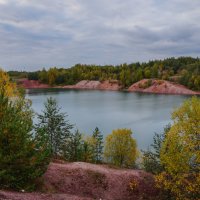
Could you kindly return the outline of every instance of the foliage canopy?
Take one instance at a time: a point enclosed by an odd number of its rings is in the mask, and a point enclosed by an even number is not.
[[[125,63],[117,66],[109,65],[100,66],[98,65],[90,65],[78,64],[72,67],[66,69],[53,67],[48,70],[42,69],[44,70],[33,72],[29,72],[27,77],[31,80],[38,80],[45,83],[52,85],[57,84],[55,85],[75,84],[82,80],[97,80],[101,81],[106,80],[118,80],[122,86],[126,88],[138,81],[145,78],[161,79],[166,80],[177,82],[186,86],[194,90],[200,90],[200,58],[183,57],[175,58],[173,57],[162,60],[154,60],[147,62],[141,63],[137,63],[139,62],[129,64]]]
[[[105,150],[104,152],[105,158],[107,162],[113,164],[117,166],[124,167],[129,167],[134,166],[137,155],[136,143],[135,139],[132,138],[132,131],[129,129],[116,129],[118,130],[113,130],[112,134],[108,135],[106,138]]]
[[[172,115],[172,118],[174,122],[171,128],[167,134],[162,146],[160,157],[161,161],[166,171],[157,176],[158,183],[166,189],[171,191],[178,199],[200,199],[200,101],[197,97],[193,97],[193,98],[184,102],[182,106],[175,110]]]

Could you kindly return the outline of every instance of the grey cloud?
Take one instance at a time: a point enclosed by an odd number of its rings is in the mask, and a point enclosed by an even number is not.
[[[199,25],[200,15],[199,11],[200,5],[200,1],[172,0],[167,1],[155,0],[129,0],[125,1],[119,0],[58,0],[51,1],[47,0],[0,0],[0,65],[8,70],[13,69],[19,69],[34,70],[42,67],[59,66],[68,67],[77,63],[98,64],[119,64],[124,62],[145,61],[152,59],[186,55],[199,56],[200,50]]]

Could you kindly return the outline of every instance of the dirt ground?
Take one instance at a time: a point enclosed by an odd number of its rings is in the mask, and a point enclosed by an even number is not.
[[[15,200],[74,200],[90,200],[94,199],[109,200],[129,200],[156,199],[156,197],[158,192],[155,188],[154,180],[152,175],[140,170],[122,169],[112,168],[106,165],[98,165],[80,162],[68,163],[63,163],[55,162],[50,164],[47,171],[43,177],[43,184],[39,187],[35,193],[10,192],[6,191],[0,191],[0,200],[6,199]]]
[[[135,83],[129,87],[128,91],[131,92],[138,92],[163,94],[174,94],[191,95],[200,95],[200,92],[193,91],[189,89],[182,85],[178,84],[163,80],[157,80],[151,79],[153,80],[148,79],[144,79],[140,81],[136,83]],[[147,81],[151,81],[151,85],[145,84],[149,82]]]

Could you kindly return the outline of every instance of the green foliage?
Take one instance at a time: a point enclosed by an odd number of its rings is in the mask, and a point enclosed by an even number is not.
[[[15,100],[11,100],[3,94],[0,94],[0,187],[3,188],[21,189],[30,190],[34,188],[35,183],[35,179],[41,176],[45,171],[49,161],[48,156],[48,152],[45,147],[45,142],[43,142],[43,138],[42,133],[32,134],[32,111],[30,108],[30,102],[22,98],[16,98]]]
[[[103,146],[103,137],[100,132],[98,128],[96,128],[92,136],[88,136],[84,138],[78,130],[73,134],[71,134],[65,147],[64,156],[66,160],[71,161],[81,161],[94,163],[98,163],[102,162]]]
[[[94,131],[92,136],[94,140],[94,145],[93,149],[94,153],[94,158],[93,158],[95,163],[100,163],[102,162],[103,148],[103,136],[99,130],[97,126]]]
[[[164,167],[165,171],[157,176],[158,185],[166,190],[168,190],[175,195],[176,199],[191,199],[195,200],[200,198],[200,139],[200,101],[197,97],[193,97],[193,98],[184,102],[182,106],[174,111],[172,115],[172,118],[174,122],[171,128],[167,134],[165,139],[162,145],[160,156],[161,162]]]
[[[28,79],[31,80],[39,80],[39,73],[35,72],[29,72],[28,75]]]
[[[162,144],[164,141],[167,133],[170,129],[170,127],[172,126],[168,125],[164,128],[164,130],[162,134],[155,133],[154,137],[153,138],[153,144],[151,144],[151,149],[146,151],[142,151],[143,155],[142,160],[143,158],[142,163],[143,169],[148,172],[150,172],[154,174],[157,174],[163,171],[164,170],[163,166],[160,161],[160,153]]]
[[[27,78],[28,74],[26,71],[8,71],[7,73],[12,79],[13,81],[13,79],[17,80],[18,79]]]
[[[86,162],[92,162],[90,163],[94,162],[93,157],[94,159],[94,151],[93,146],[94,148],[93,143],[94,145],[93,140],[93,138],[92,137],[88,137],[82,141],[81,156],[81,161]]]
[[[45,108],[42,114],[39,114],[38,117],[39,122],[36,126],[36,130],[43,130],[45,133],[48,139],[48,143],[51,153],[52,156],[55,157],[63,156],[64,154],[64,150],[70,139],[71,135],[71,130],[73,127],[72,123],[71,125],[68,120],[66,120],[67,115],[64,113],[60,112],[61,108],[58,107],[56,100],[51,97],[47,99],[47,102],[45,102]]]
[[[45,68],[43,68],[42,71],[37,72],[38,74],[38,80],[39,80],[43,83],[48,83],[48,79],[47,70],[46,72]],[[28,77],[30,77],[29,75]],[[31,79],[30,78],[30,80],[31,80]]]
[[[74,134],[72,134],[69,140],[67,145],[66,145],[64,154],[65,159],[67,159],[69,161],[80,161],[82,160],[83,148],[83,142],[81,133],[77,130],[76,130]]]
[[[56,83],[57,75],[58,77],[57,69],[55,68],[50,68],[47,73],[48,83],[48,84],[52,86]]]
[[[106,137],[106,141],[104,155],[107,162],[113,164],[117,166],[124,167],[132,167],[134,166],[137,155],[136,143],[135,139],[132,138],[132,131],[129,129],[116,129],[118,130],[113,130],[112,134],[111,134]]]
[[[86,65],[78,64],[70,68],[65,69],[61,68],[50,68],[47,72],[44,68],[42,71],[30,72],[28,75],[29,79],[35,80],[52,85],[56,85],[75,84],[82,80],[97,80],[101,81],[106,80],[118,80],[125,89],[134,83],[144,78],[151,78],[155,79],[159,78],[161,79],[175,81],[184,85],[194,90],[200,90],[200,58],[183,57],[175,58],[172,57],[167,59],[150,61],[146,63],[137,63],[125,64],[114,66],[108,65],[102,66],[90,65]]]

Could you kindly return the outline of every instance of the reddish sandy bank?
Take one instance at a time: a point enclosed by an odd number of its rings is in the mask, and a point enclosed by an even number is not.
[[[146,93],[167,94],[173,94],[192,95],[200,95],[200,91],[193,91],[189,89],[182,85],[163,80],[145,79],[131,85],[128,89],[129,92],[142,92]],[[74,85],[58,86],[54,86],[53,88],[74,89],[80,89],[101,90],[109,90],[116,91],[121,90],[123,89],[118,80],[110,80],[99,82],[101,81],[95,81],[83,80]],[[32,80],[22,79],[18,81],[23,87],[27,89],[36,88],[51,88],[53,87],[46,84],[43,84],[38,81]]]
[[[189,89],[182,85],[178,84],[163,80],[145,79],[142,80],[130,86],[128,89],[129,92],[140,92],[149,93],[166,94],[174,94],[191,95],[200,95],[200,92],[193,91]]]
[[[57,88],[74,89],[87,89],[104,90],[112,90],[114,91],[119,90],[122,88],[117,80],[105,81],[99,82],[101,81],[93,81],[83,80],[74,85],[59,86],[55,86],[52,88]],[[32,80],[22,79],[17,82],[22,86],[27,89],[42,88],[51,88],[53,87],[46,84],[43,84],[38,81],[34,80]]]
[[[18,84],[19,84],[26,89],[41,88],[49,88],[51,87],[47,84],[43,84],[38,81],[35,80],[21,79],[19,81],[18,79]]]
[[[155,188],[154,180],[152,175],[143,171],[138,170],[118,169],[111,168],[105,165],[98,165],[79,162],[74,163],[52,163],[50,164],[46,173],[43,178],[44,182],[40,189],[44,193],[20,193],[12,192],[0,191],[0,199],[27,200],[40,200],[67,199],[71,200],[72,199],[89,200],[96,199],[117,200],[148,199],[156,199],[158,192]]]
[[[105,90],[111,90],[116,91],[121,89],[122,88],[117,80],[107,81],[101,81],[103,82],[97,81],[93,81],[83,80],[74,85],[68,86],[70,85],[61,87],[63,88],[67,88],[78,89],[88,89]]]

